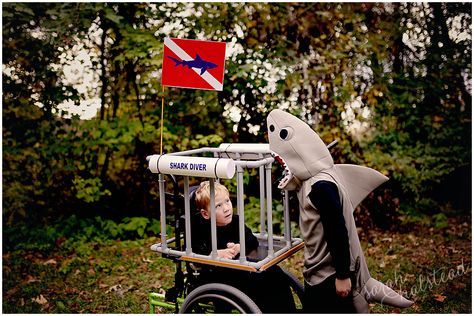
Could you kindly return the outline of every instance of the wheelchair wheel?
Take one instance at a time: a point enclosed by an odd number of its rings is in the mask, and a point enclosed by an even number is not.
[[[291,287],[296,294],[300,301],[300,303],[303,303],[304,293],[304,287],[302,283],[290,272],[284,268],[280,267],[281,269],[287,277],[289,281],[289,283]]]
[[[216,283],[210,283],[198,287],[191,292],[186,298],[180,310],[180,313],[197,313],[201,314],[206,313],[218,313],[222,314],[226,313],[261,313],[261,311],[254,301],[241,291],[236,288],[226,284]]]

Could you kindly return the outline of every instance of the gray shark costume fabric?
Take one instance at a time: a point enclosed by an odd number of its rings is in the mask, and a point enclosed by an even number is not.
[[[305,268],[304,272],[305,281],[311,284],[317,284],[336,272],[331,263],[332,259],[324,240],[322,227],[318,220],[318,213],[308,197],[314,183],[323,180],[336,184],[343,208],[343,214],[349,238],[351,261],[350,270],[356,273],[356,283],[353,287],[353,303],[357,313],[368,313],[368,302],[374,301],[393,306],[403,308],[411,306],[413,302],[406,299],[385,285],[370,276],[357,233],[353,213],[356,206],[371,192],[381,184],[389,179],[373,169],[354,165],[334,164],[331,154],[322,140],[307,124],[294,116],[281,110],[272,110],[267,118],[267,125],[270,149],[280,157],[286,165],[286,177],[279,183],[279,188],[287,190],[296,190],[300,206],[300,230],[305,242]]]

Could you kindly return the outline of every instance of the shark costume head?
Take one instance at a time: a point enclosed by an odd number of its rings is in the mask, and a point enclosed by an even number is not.
[[[286,170],[286,177],[279,183],[279,188],[292,189],[296,187],[295,182],[304,181],[323,170],[331,168],[334,164],[331,154],[322,140],[309,126],[294,116],[281,110],[274,110],[267,116],[268,135],[271,150],[277,154],[277,158],[284,166]]]
[[[305,240],[305,267],[310,265],[315,255],[306,252],[306,247],[321,238],[315,230],[319,230],[315,223],[305,223],[312,220],[308,214],[313,213],[313,205],[307,201],[312,184],[319,180],[329,180],[337,185],[343,208],[343,214],[349,238],[351,258],[351,268],[356,272],[356,282],[355,287],[357,292],[353,299],[353,303],[357,312],[368,313],[368,301],[375,301],[401,308],[409,307],[414,303],[406,299],[385,285],[370,276],[357,233],[353,213],[356,206],[372,191],[381,184],[389,179],[377,171],[363,166],[334,164],[331,154],[317,133],[301,120],[290,114],[278,109],[270,112],[267,118],[267,125],[270,150],[276,154],[276,159],[284,165],[286,174],[277,187],[281,189],[290,190],[298,190],[298,198],[300,202],[300,218],[301,232]],[[328,268],[330,274],[334,272],[333,268]],[[305,277],[312,277],[311,271]],[[305,220],[301,221],[304,215]]]

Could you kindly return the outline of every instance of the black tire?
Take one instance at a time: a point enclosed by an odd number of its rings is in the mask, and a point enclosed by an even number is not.
[[[198,287],[191,292],[186,298],[180,310],[180,313],[200,313],[200,314],[208,312],[219,313],[233,313],[237,312],[242,313],[249,313],[258,314],[262,313],[261,311],[254,301],[241,291],[234,287],[226,284],[216,283],[210,283]]]
[[[301,303],[303,303],[304,293],[304,288],[303,284],[299,281],[299,279],[294,276],[294,275],[284,268],[282,267],[280,267],[281,269],[287,277],[290,285],[298,297]]]

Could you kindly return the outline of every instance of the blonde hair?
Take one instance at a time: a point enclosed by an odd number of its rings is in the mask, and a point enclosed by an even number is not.
[[[208,210],[210,207],[210,185],[209,181],[203,181],[200,185],[196,190],[195,197],[195,202],[197,210],[202,210],[200,209]],[[215,182],[214,185],[215,195],[222,193],[229,195],[229,192],[227,188],[223,185],[219,183]]]

